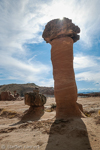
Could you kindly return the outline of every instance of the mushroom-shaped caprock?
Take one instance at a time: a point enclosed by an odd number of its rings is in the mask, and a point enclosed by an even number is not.
[[[79,40],[79,35],[76,34],[80,33],[80,28],[71,22],[73,21],[69,19],[64,17],[62,20],[58,19],[51,20],[50,23],[49,21],[45,27],[45,29],[42,35],[42,36],[47,43],[50,43],[53,39],[67,36],[71,37],[73,40],[73,42],[77,42],[75,41]]]
[[[58,19],[52,20],[49,22],[46,25],[42,36],[46,42],[51,44],[51,59],[53,67],[54,88],[54,92],[56,103],[56,118],[59,119],[65,119],[69,117],[80,117],[84,116],[82,112],[83,110],[81,105],[77,103],[77,86],[76,86],[74,70],[73,65],[73,43],[79,40],[79,35],[76,34],[80,32],[80,28],[79,27],[74,25],[71,20],[67,18],[63,18],[63,20]]]

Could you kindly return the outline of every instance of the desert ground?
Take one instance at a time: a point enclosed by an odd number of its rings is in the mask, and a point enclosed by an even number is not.
[[[100,97],[88,97],[84,98],[78,97],[78,103],[82,104],[83,106],[84,112],[86,116],[85,118],[68,118],[65,120],[56,120],[55,117],[56,112],[55,109],[51,109],[51,105],[52,107],[55,102],[55,98],[53,97],[47,97],[47,101],[45,105],[45,110],[43,114],[38,119],[34,119],[32,115],[33,112],[30,112],[30,114],[27,114],[29,107],[30,106],[25,105],[24,102],[24,98],[22,98],[16,101],[0,101],[0,150],[17,150],[15,149],[22,150],[74,150],[100,150]]]

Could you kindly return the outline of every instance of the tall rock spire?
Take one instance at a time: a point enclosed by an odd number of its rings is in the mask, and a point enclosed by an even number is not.
[[[59,119],[64,119],[70,117],[82,117],[82,105],[77,103],[77,88],[75,80],[75,76],[73,66],[73,43],[79,40],[79,35],[76,34],[80,33],[80,28],[71,22],[73,21],[67,18],[63,18],[63,20],[55,19],[47,23],[47,25],[46,25],[42,36],[46,42],[51,44],[52,48],[51,49],[51,59],[53,67],[54,86],[54,93],[56,101],[57,106],[56,111],[56,118]]]

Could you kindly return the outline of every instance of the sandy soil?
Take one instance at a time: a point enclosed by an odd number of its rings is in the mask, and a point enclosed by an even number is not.
[[[47,102],[45,105],[45,111],[41,117],[36,120],[32,117],[32,113],[30,118],[27,117],[26,120],[21,119],[26,115],[28,108],[29,110],[29,106],[25,105],[24,104],[24,100],[18,101],[0,101],[0,150],[7,150],[9,149],[14,150],[18,149],[19,150],[29,150],[27,149],[36,150],[100,150],[100,101],[100,97],[80,98],[79,96],[78,101],[78,102],[83,105],[84,111],[87,116],[86,118],[71,118],[64,120],[55,120],[55,110],[53,111],[48,111],[46,110],[50,109],[51,104],[55,103],[55,98],[51,97],[47,97]]]

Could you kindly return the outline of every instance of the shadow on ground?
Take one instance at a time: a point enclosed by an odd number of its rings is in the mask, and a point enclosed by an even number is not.
[[[48,138],[48,143],[45,150],[92,150],[92,149],[89,142],[88,135],[86,127],[84,123],[81,119],[77,118],[76,119],[74,118],[75,119],[61,120],[56,120],[52,125],[50,131],[49,140]]]
[[[30,121],[37,121],[43,116],[44,112],[44,106],[40,107],[34,107],[36,108],[31,107],[27,110],[25,111],[23,116],[21,118],[20,116],[20,121],[14,124],[10,125],[11,126],[12,126],[24,123]]]

